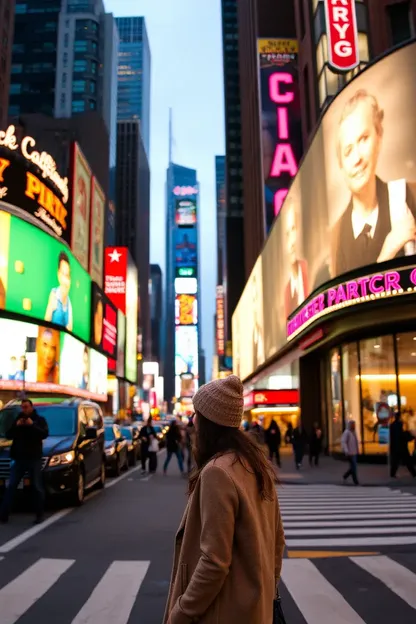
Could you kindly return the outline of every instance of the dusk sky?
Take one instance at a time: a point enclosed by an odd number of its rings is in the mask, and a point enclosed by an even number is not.
[[[216,271],[216,233],[215,155],[224,153],[224,121],[221,23],[220,0],[105,0],[106,9],[117,17],[128,16],[145,16],[152,58],[151,127],[150,165],[151,169],[151,262],[160,264],[165,270],[165,184],[168,161],[168,130],[169,106],[173,111],[173,161],[181,165],[197,169],[201,188],[200,201],[200,250],[202,302],[202,342],[207,358],[207,378],[211,373],[214,336],[214,327]]]

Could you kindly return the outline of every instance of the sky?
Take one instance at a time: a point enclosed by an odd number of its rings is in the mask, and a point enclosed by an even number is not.
[[[151,132],[150,155],[151,181],[151,262],[159,264],[164,272],[165,264],[165,184],[168,159],[169,110],[171,106],[173,118],[173,162],[197,170],[200,184],[200,286],[202,294],[202,345],[205,350],[208,380],[211,372],[214,341],[215,289],[216,283],[216,214],[215,155],[225,154],[221,21],[220,0],[105,0],[106,9],[117,17],[144,16],[146,21],[152,60],[151,93]]]

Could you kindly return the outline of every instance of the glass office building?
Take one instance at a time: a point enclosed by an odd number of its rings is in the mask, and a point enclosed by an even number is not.
[[[120,38],[118,76],[118,121],[139,120],[141,133],[147,155],[149,158],[150,140],[150,87],[151,55],[144,17],[125,17],[116,19]]]

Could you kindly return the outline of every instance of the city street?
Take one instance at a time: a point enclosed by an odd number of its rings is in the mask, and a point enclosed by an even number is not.
[[[171,569],[173,538],[185,504],[186,485],[172,461],[167,478],[160,474],[164,452],[159,455],[159,475],[142,477],[139,467],[109,482],[105,491],[91,494],[81,509],[53,511],[44,525],[31,527],[31,516],[21,513],[14,515],[9,525],[0,530],[0,624],[37,624],[41,621],[56,624],[161,624]],[[319,624],[326,622],[348,624],[379,624],[398,619],[401,624],[414,624],[416,611],[416,495],[384,487],[355,488],[330,485],[283,485],[278,488],[288,547],[284,562],[281,594],[287,621],[293,624]]]

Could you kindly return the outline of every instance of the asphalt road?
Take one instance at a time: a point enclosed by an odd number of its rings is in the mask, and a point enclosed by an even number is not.
[[[170,577],[174,535],[186,502],[186,484],[172,462],[169,476],[142,477],[139,469],[131,470],[119,479],[109,481],[105,491],[94,493],[81,509],[52,511],[43,526],[31,527],[31,515],[20,513],[12,516],[10,525],[0,527],[0,615],[1,624],[161,624]],[[389,624],[396,619],[402,624],[415,624],[416,617],[416,495],[386,488],[339,488],[335,486],[308,486],[304,490],[299,485],[278,487],[286,530],[288,549],[283,568],[282,601],[288,624],[309,624]]]

